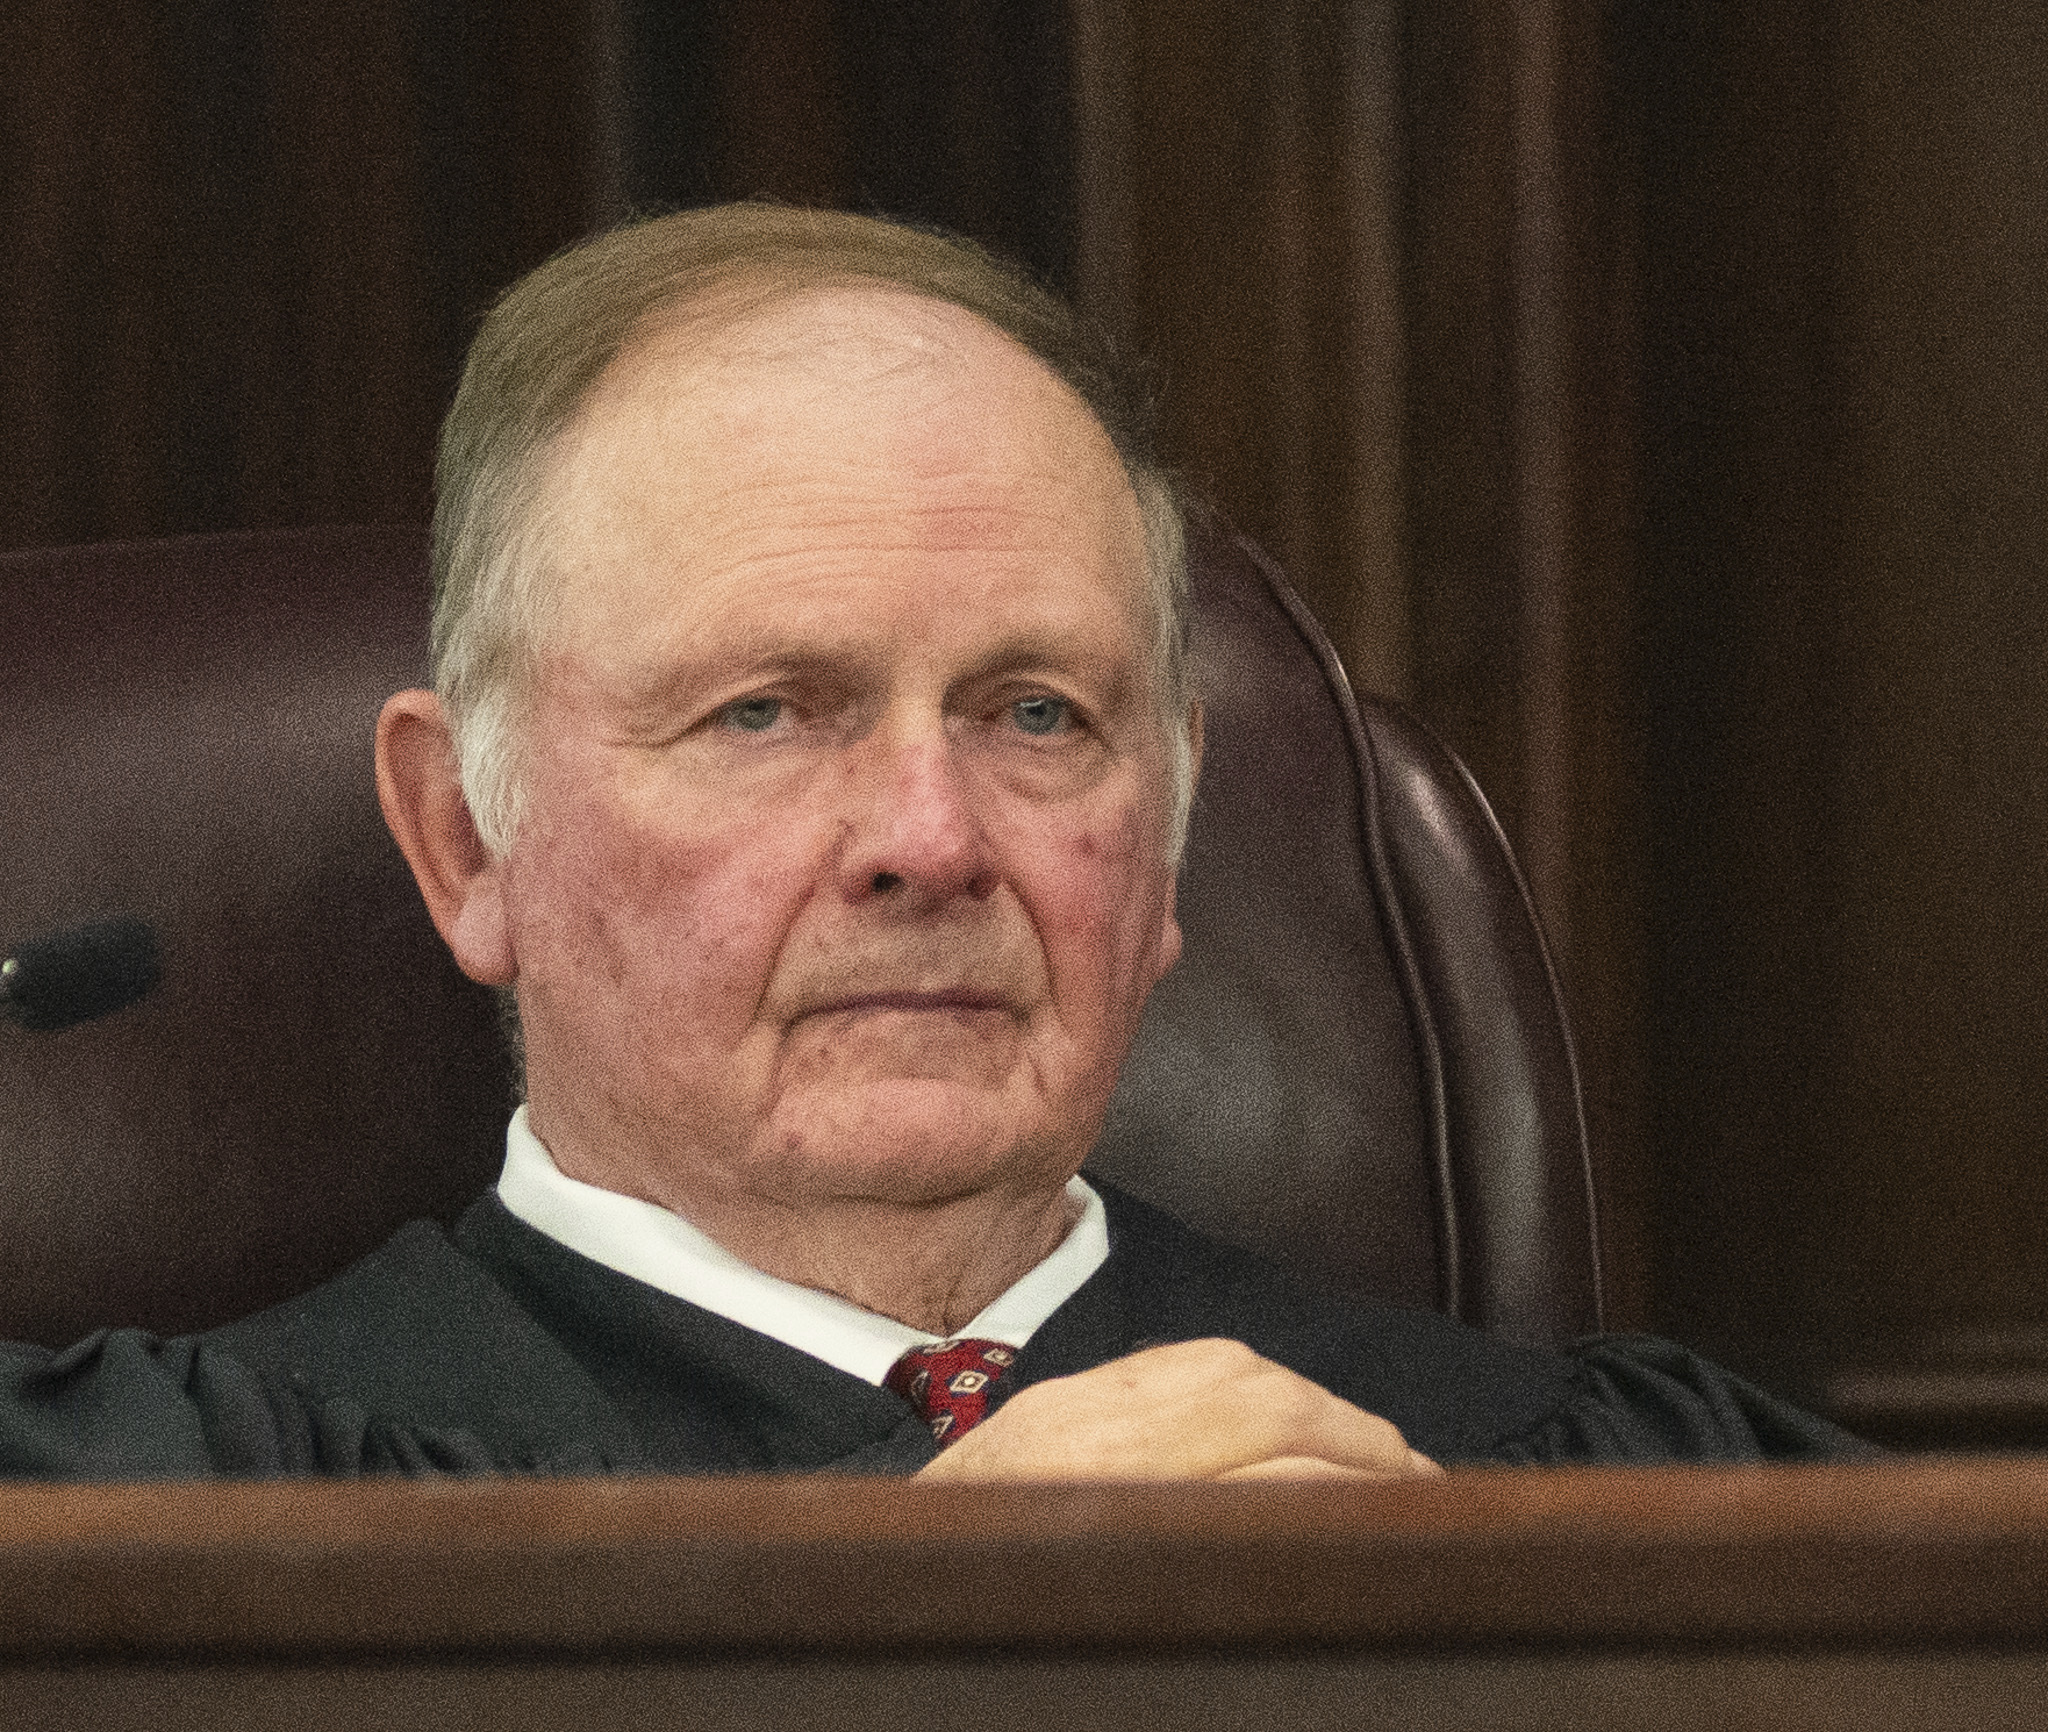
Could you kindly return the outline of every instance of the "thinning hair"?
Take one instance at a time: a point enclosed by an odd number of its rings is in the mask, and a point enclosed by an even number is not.
[[[660,319],[704,309],[725,320],[783,296],[829,285],[877,283],[964,308],[1022,345],[1080,396],[1112,442],[1136,496],[1144,526],[1154,682],[1168,746],[1173,799],[1170,858],[1180,857],[1192,795],[1184,530],[1179,490],[1152,453],[1148,396],[1142,378],[1090,324],[1023,272],[966,240],[843,212],[743,202],[632,222],[566,250],[511,287],[480,327],[439,442],[433,545],[432,675],[453,735],[463,789],[483,844],[496,856],[507,852],[523,818],[522,730],[540,648],[557,603],[543,495],[552,447],[615,359],[637,334]]]

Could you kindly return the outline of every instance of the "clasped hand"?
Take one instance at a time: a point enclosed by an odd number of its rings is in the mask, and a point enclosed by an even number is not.
[[[1396,1427],[1234,1341],[1209,1339],[1153,1347],[1078,1374],[1023,1389],[924,1468],[919,1477],[935,1480],[1233,1480],[1310,1477],[1379,1480],[1441,1474],[1441,1466],[1408,1445]]]

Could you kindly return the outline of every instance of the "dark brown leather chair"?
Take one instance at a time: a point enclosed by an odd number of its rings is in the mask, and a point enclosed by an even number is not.
[[[421,534],[379,527],[206,537],[0,555],[0,829],[10,860],[0,887],[0,947],[104,912],[140,913],[160,929],[165,977],[155,996],[103,1020],[47,1035],[0,1029],[0,1335],[58,1342],[112,1321],[174,1331],[223,1320],[318,1282],[415,1215],[451,1216],[494,1177],[510,1098],[491,1001],[448,962],[375,807],[370,739],[381,698],[422,678],[426,596]],[[1507,845],[1469,776],[1424,730],[1389,706],[1352,696],[1327,642],[1284,582],[1248,544],[1207,528],[1196,536],[1197,655],[1209,744],[1180,897],[1187,955],[1156,995],[1091,1170],[1339,1286],[1445,1310],[1520,1339],[1560,1340],[1598,1326],[1598,1287],[1587,1156],[1570,1035],[1542,943]]]

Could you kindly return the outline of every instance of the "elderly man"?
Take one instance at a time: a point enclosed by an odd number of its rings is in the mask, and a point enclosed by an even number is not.
[[[436,542],[435,689],[393,697],[378,731],[378,781],[389,823],[461,968],[509,996],[523,1050],[526,1102],[511,1122],[504,1178],[449,1237],[421,1226],[306,1300],[184,1342],[114,1334],[59,1356],[15,1351],[0,1457],[19,1472],[832,1469],[968,1477],[1396,1476],[1440,1471],[1437,1462],[1820,1452],[1848,1441],[1662,1344],[1596,1344],[1569,1358],[1508,1348],[1441,1320],[1317,1294],[1080,1177],[1150,990],[1180,952],[1173,883],[1202,741],[1185,665],[1179,517],[1115,367],[1054,300],[970,248],[861,218],[754,206],[691,213],[619,231],[557,259],[510,292],[481,331],[443,440]]]

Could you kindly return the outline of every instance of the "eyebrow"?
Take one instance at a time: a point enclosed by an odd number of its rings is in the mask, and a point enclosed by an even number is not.
[[[790,680],[820,683],[857,683],[887,661],[886,642],[879,636],[870,646],[836,633],[829,638],[792,637],[772,626],[744,634],[761,639],[758,649],[728,640],[695,654],[685,651],[633,681],[623,700],[627,713],[637,719],[666,715],[681,701],[711,683]],[[1077,654],[1073,641],[1028,629],[1006,636],[968,663],[950,684],[948,691],[1031,669],[1066,675],[1087,685],[1105,710],[1128,704],[1132,689],[1145,684],[1143,669],[1089,644]]]

